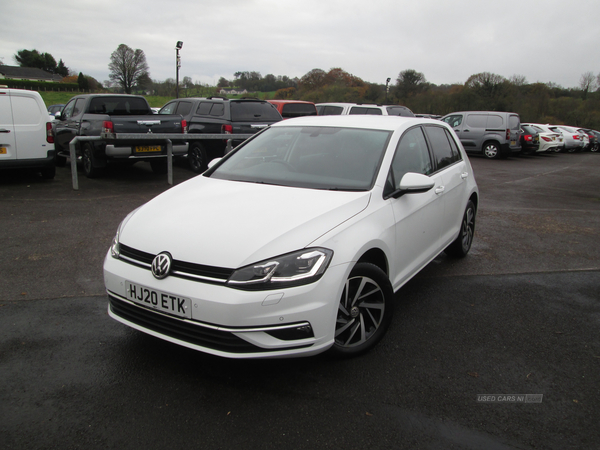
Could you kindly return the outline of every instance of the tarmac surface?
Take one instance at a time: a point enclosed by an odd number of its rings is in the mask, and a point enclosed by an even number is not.
[[[337,360],[324,355],[305,359],[242,361],[217,358],[164,342],[129,328],[109,318],[102,277],[102,261],[120,221],[130,211],[168,188],[165,176],[154,175],[146,163],[109,170],[104,178],[89,180],[80,173],[78,192],[72,189],[70,167],[58,168],[56,178],[49,181],[25,172],[0,172],[0,449],[203,448],[304,449],[597,449],[600,431],[600,153],[574,153],[514,157],[497,161],[471,156],[481,195],[474,246],[467,258],[457,261],[441,255],[398,292],[395,318],[384,340],[371,352],[357,359]],[[174,168],[175,184],[194,176],[182,163]]]

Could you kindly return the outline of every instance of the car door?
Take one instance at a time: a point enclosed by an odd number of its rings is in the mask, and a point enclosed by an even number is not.
[[[0,92],[0,162],[16,159],[16,145],[15,130],[13,122],[11,102],[11,98],[9,93],[7,91],[3,92]]]
[[[12,113],[14,128],[14,137],[16,145],[16,159],[33,159],[46,157],[48,149],[46,139],[46,123],[50,123],[50,118],[45,107],[40,98],[38,103],[35,97],[26,91],[18,92],[11,93],[11,99]]]
[[[60,147],[64,149],[68,149],[69,142],[76,136],[79,130],[79,122],[75,121],[76,115],[76,104],[79,100],[79,105],[86,100],[75,97],[68,102],[64,108],[59,120],[54,122],[54,128],[55,140]]]
[[[440,229],[440,251],[453,241],[458,233],[466,204],[468,186],[467,179],[474,176],[468,170],[467,166],[458,148],[458,144],[450,132],[442,126],[428,125],[425,128],[428,141],[434,159],[436,174],[441,177],[442,187],[441,199],[444,207],[444,214]]]
[[[398,188],[403,175],[409,172],[422,174],[430,176],[434,182],[434,187],[426,192],[422,193],[409,193],[396,198],[388,198],[392,208],[395,220],[395,240],[396,246],[390,272],[390,278],[395,290],[439,253],[440,241],[440,232],[443,221],[444,210],[442,200],[443,186],[441,174],[434,173],[434,168],[422,126],[417,126],[406,131],[398,143],[390,169],[388,179],[394,190]]]

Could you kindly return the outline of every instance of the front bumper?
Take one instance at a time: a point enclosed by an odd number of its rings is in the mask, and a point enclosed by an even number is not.
[[[279,290],[259,291],[244,291],[221,285],[186,279],[171,276],[161,280],[154,278],[149,270],[112,257],[108,252],[104,264],[104,278],[109,300],[108,312],[111,317],[131,327],[170,342],[210,354],[234,358],[266,358],[300,356],[309,356],[326,350],[333,344],[335,323],[339,301],[349,265],[330,266],[320,280],[307,285]],[[191,318],[177,317],[128,300],[126,290],[127,281],[160,291],[191,299]]]

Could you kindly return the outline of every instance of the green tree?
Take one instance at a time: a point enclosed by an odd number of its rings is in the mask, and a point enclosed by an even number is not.
[[[89,89],[89,84],[87,78],[84,76],[82,72],[80,72],[78,76],[77,82],[80,90],[83,91],[88,91]]]
[[[109,66],[109,78],[121,86],[126,93],[130,94],[134,88],[139,86],[146,78],[143,76],[149,77],[149,70],[143,50],[139,49],[134,50],[125,44],[120,44],[116,50],[111,54]]]
[[[36,50],[28,50],[24,49],[18,51],[14,56],[15,59],[20,67],[26,67],[42,69],[50,73],[63,75],[63,77],[68,75],[68,71],[61,58],[60,65],[57,65],[55,58],[49,53],[41,53]]]
[[[427,81],[424,74],[413,69],[406,69],[400,73],[396,81],[396,94],[399,99],[405,100],[424,91],[427,87]]]

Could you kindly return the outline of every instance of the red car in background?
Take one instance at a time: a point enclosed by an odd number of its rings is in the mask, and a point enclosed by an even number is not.
[[[278,111],[284,119],[305,116],[317,116],[317,110],[315,104],[311,102],[296,100],[267,100],[276,107]]]

